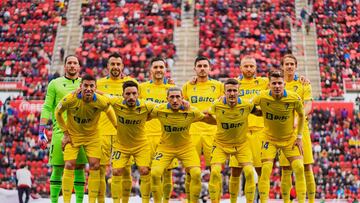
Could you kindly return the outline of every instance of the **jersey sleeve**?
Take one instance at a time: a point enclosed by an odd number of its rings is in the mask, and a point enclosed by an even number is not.
[[[66,111],[67,110],[70,103],[72,99],[73,95],[71,94],[68,95],[64,97],[58,104],[55,111],[55,117],[61,130],[64,132],[68,130],[64,119],[62,115],[64,111]]]
[[[259,105],[260,105],[261,94],[259,95],[257,95],[253,97],[250,101],[254,106]]]
[[[46,118],[44,119],[50,119],[52,113],[53,113],[55,106],[54,107],[56,95],[55,85],[54,82],[50,82],[48,86],[46,95],[43,107],[42,108],[40,119]]]
[[[203,119],[205,116],[199,109],[195,108],[193,109],[194,117],[195,121],[199,121]]]
[[[214,102],[210,107],[208,111],[209,114],[214,115],[216,110],[216,103],[218,102]]]
[[[152,118],[157,118],[160,105],[158,104],[155,106],[154,107],[150,115]]]
[[[149,113],[152,113],[156,105],[156,103],[148,101],[145,102],[146,109],[147,109]]]
[[[313,100],[312,93],[312,88],[310,84],[306,84],[305,86],[304,84],[304,101],[311,101]]]

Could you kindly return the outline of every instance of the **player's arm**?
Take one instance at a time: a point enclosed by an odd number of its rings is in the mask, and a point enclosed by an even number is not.
[[[106,114],[108,118],[115,128],[117,129],[117,121],[115,112],[111,105],[109,105],[109,106],[105,111]]]
[[[254,106],[251,112],[250,113],[255,115],[258,116],[262,116],[262,110]]]
[[[305,116],[307,116],[311,113],[312,109],[312,99],[313,101],[312,94],[312,89],[310,84],[306,84],[308,85],[304,85],[304,110]]]
[[[304,127],[305,119],[304,109],[300,97],[299,97],[295,104],[295,111],[297,112],[298,116],[298,128],[297,137],[295,141],[294,146],[296,146],[298,147],[301,154],[302,156],[303,154],[302,136],[302,135]]]
[[[62,115],[63,113],[63,112],[67,111],[67,105],[69,101],[69,99],[68,101],[69,96],[65,96],[66,99],[63,99],[57,106],[55,112],[55,117],[61,130],[62,130],[64,135],[62,141],[62,148],[64,151],[66,144],[71,144],[71,145],[73,144],[71,138],[71,136],[68,130],[68,128],[64,119]]]
[[[202,120],[199,121],[204,122],[208,124],[215,125],[217,124],[217,122],[214,116],[207,111],[203,112],[204,116]]]

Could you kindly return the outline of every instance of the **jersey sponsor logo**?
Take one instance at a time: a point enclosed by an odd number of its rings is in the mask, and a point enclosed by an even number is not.
[[[237,128],[241,127],[244,123],[245,122],[241,122],[239,123],[221,123],[222,128],[225,129],[230,129]]]
[[[125,119],[124,117],[118,116],[118,119],[120,123],[128,125],[137,125],[141,123],[141,120],[137,120]]]
[[[275,115],[267,112],[266,115],[266,119],[271,120],[276,120],[283,121],[288,119],[289,117],[290,116],[279,115]]]
[[[73,118],[75,122],[77,122],[79,124],[85,124],[90,122],[93,120],[90,118],[82,118],[74,116]]]
[[[166,125],[164,125],[164,130],[167,132],[179,132],[186,131],[187,129],[187,127],[178,127]]]
[[[256,94],[259,95],[260,94],[260,90],[254,90],[256,89],[248,90],[240,89],[239,94],[239,96],[250,95]]]
[[[196,96],[191,96],[191,103],[206,102],[214,102],[214,98],[208,97],[198,96],[200,97]]]
[[[150,101],[156,103],[160,103],[158,104],[162,103],[165,103],[167,101],[165,100],[150,98],[148,98],[145,100]]]

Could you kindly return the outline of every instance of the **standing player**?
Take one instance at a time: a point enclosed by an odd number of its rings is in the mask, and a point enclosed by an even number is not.
[[[274,159],[279,149],[285,156],[289,160],[296,177],[296,191],[298,198],[298,202],[303,203],[305,202],[305,197],[306,189],[304,173],[303,157],[302,136],[304,121],[304,113],[301,98],[294,92],[284,90],[285,84],[283,74],[281,71],[274,71],[269,73],[269,84],[270,90],[262,91],[259,95],[254,98],[254,104],[261,107],[262,113],[264,119],[265,133],[262,143],[261,155],[262,165],[261,178],[260,176],[259,184],[260,198],[261,202],[267,202],[270,188],[270,176],[272,171]],[[293,128],[296,112],[299,118],[298,127],[298,132]]]
[[[306,185],[309,203],[314,203],[315,199],[315,190],[316,186],[312,169],[312,164],[314,163],[312,149],[311,139],[309,130],[308,125],[308,119],[307,117],[311,111],[312,105],[312,90],[310,84],[302,84],[299,80],[295,73],[297,68],[297,60],[292,54],[288,54],[283,57],[281,61],[281,65],[284,71],[284,76],[286,84],[285,86],[286,90],[293,91],[297,93],[301,98],[304,105],[305,121],[302,141],[304,149],[304,162]],[[282,166],[282,176],[281,181],[282,197],[285,203],[290,202],[290,192],[292,185],[292,181],[291,176],[292,172],[289,161],[285,158],[282,152],[279,158],[280,166]],[[297,126],[297,122],[295,120],[294,128],[298,127]]]
[[[43,148],[46,148],[47,143],[47,139],[44,131],[50,118],[52,118],[53,126],[49,159],[49,162],[52,167],[52,173],[50,179],[50,194],[51,202],[54,203],[58,202],[59,194],[61,190],[63,170],[64,170],[64,159],[61,147],[61,141],[63,137],[63,133],[59,127],[54,114],[56,106],[64,96],[78,88],[81,80],[79,77],[80,65],[78,58],[74,55],[70,55],[65,58],[65,76],[52,80],[48,85],[46,96],[41,115],[39,130],[39,141]],[[84,170],[84,166],[87,162],[86,156],[84,151],[82,148],[77,159],[77,166],[75,172],[74,187],[76,195],[76,203],[83,203],[85,177]]]
[[[114,109],[118,120],[117,138],[119,142],[115,144],[114,148],[113,163],[113,182],[112,187],[114,191],[119,187],[121,187],[119,179],[120,179],[125,167],[131,156],[133,156],[137,165],[139,168],[141,185],[140,183],[140,190],[143,203],[148,203],[150,199],[150,147],[148,141],[148,139],[145,134],[145,124],[156,103],[154,103],[143,100],[139,100],[138,85],[132,81],[128,81],[123,84],[123,97],[114,97],[109,100]],[[114,193],[113,198],[116,203],[119,198],[115,195],[118,193]]]
[[[85,75],[82,79],[80,89],[81,92],[77,94],[69,94],[63,98],[56,108],[55,116],[61,130],[64,134],[62,141],[62,147],[64,151],[65,168],[62,180],[62,190],[65,203],[70,203],[73,185],[75,164],[80,148],[83,147],[89,161],[90,169],[88,183],[89,202],[96,202],[99,190],[100,178],[100,173],[99,169],[101,154],[101,149],[98,144],[102,141],[98,133],[97,126],[101,111],[105,111],[110,120],[116,128],[116,120],[114,112],[110,106],[108,99],[103,96],[95,94],[96,86],[96,79],[89,75]],[[67,113],[68,118],[65,123],[63,116],[63,112]]]
[[[162,103],[166,103],[167,90],[175,85],[169,83],[165,77],[166,67],[166,61],[162,58],[156,57],[151,60],[150,65],[150,73],[152,77],[150,81],[140,84],[139,88],[140,90],[140,98],[160,104]],[[155,154],[156,148],[159,143],[162,133],[161,129],[161,125],[158,119],[153,119],[150,121],[146,122],[145,128],[145,132],[150,142],[152,147],[151,152],[151,158]],[[171,169],[178,167],[178,161],[175,159],[169,167],[163,174],[163,202],[168,203],[171,195],[172,187],[172,176]]]
[[[155,107],[151,115],[152,118],[158,118],[161,123],[161,127],[163,132],[161,139],[152,162],[151,171],[151,188],[155,203],[161,202],[162,197],[161,177],[164,171],[170,164],[174,158],[178,158],[182,163],[186,171],[191,175],[190,190],[190,200],[194,203],[198,201],[201,189],[201,180],[200,159],[191,141],[189,133],[189,129],[192,122],[201,121],[207,121],[203,113],[194,107],[187,110],[183,110],[182,101],[183,97],[180,88],[172,87],[167,91],[167,99],[168,103],[161,104]]]
[[[182,88],[183,95],[185,100],[189,101],[191,105],[197,107],[200,111],[204,111],[208,110],[214,101],[223,95],[224,90],[221,82],[209,78],[209,73],[211,69],[209,59],[203,56],[200,56],[195,59],[194,68],[196,75],[196,82],[194,85],[193,81],[187,81]],[[207,124],[202,122],[198,122],[191,125],[190,134],[199,156],[202,154],[205,156],[206,166],[209,167],[213,140],[216,132],[216,126]],[[185,188],[188,198],[189,196],[190,176],[187,172],[185,182]]]
[[[103,203],[105,201],[106,185],[106,168],[110,163],[110,157],[112,150],[113,143],[117,141],[116,138],[117,131],[109,120],[105,113],[101,113],[98,129],[99,129],[99,134],[102,138],[102,155],[100,163],[100,184],[98,200],[99,203]],[[103,94],[108,95],[121,96],[123,90],[122,86],[124,82],[128,81],[132,81],[136,82],[136,80],[130,77],[126,76],[124,77],[122,72],[124,67],[122,59],[120,55],[116,53],[109,55],[107,66],[109,72],[109,76],[102,78],[97,81],[97,90]],[[124,202],[128,202],[130,195],[132,185],[131,174],[131,168],[130,164],[124,168],[121,179],[116,179],[122,182],[119,185],[112,180],[112,186],[114,183],[118,186],[111,188],[114,201],[120,201],[120,198],[122,198]],[[114,198],[114,197],[118,197],[118,200]]]
[[[235,79],[228,79],[224,84],[225,94],[225,98],[215,102],[208,113],[215,116],[217,123],[217,132],[213,143],[211,165],[211,173],[209,185],[210,199],[211,197],[212,202],[218,202],[219,193],[221,190],[221,170],[223,165],[230,155],[236,159],[239,164],[237,167],[244,171],[246,180],[245,189],[246,200],[248,203],[252,203],[254,199],[255,188],[253,164],[252,163],[251,148],[248,142],[247,134],[248,122],[248,117],[250,113],[257,113],[256,109],[252,103],[245,99],[238,98],[239,82]]]

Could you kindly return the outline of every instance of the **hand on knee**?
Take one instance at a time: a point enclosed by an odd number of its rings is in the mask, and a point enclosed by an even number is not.
[[[254,173],[253,166],[251,165],[246,165],[248,166],[244,166],[243,169],[246,180],[246,181],[250,181],[253,182],[254,180]]]
[[[123,173],[123,168],[117,168],[113,169],[113,173],[112,171],[113,176],[121,176]]]
[[[69,160],[71,161],[66,161],[65,164],[65,169],[70,170],[75,170],[76,162],[76,160]]]
[[[150,171],[149,167],[139,167],[139,171],[140,175],[148,175]]]

